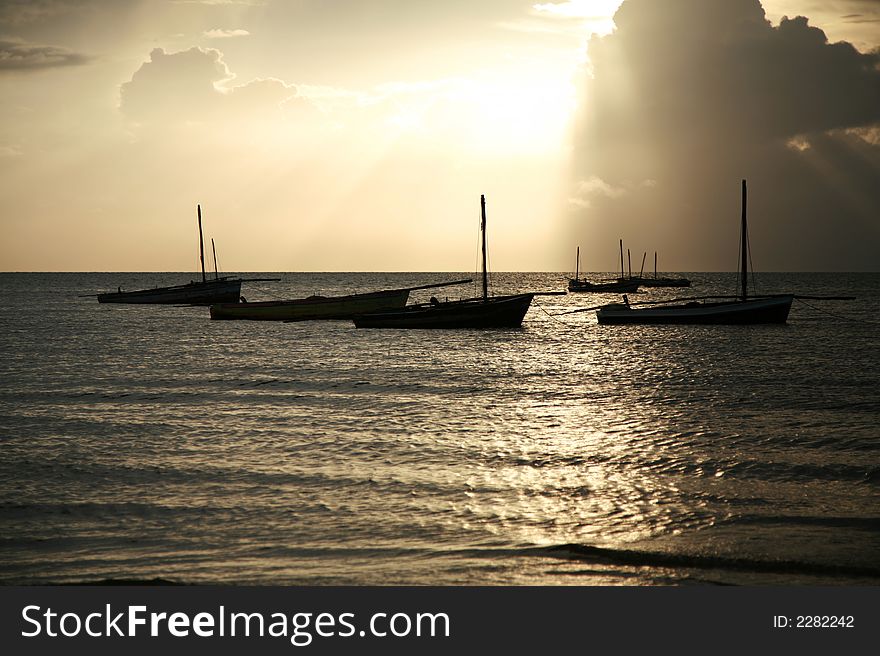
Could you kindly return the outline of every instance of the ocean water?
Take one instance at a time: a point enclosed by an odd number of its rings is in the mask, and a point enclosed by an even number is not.
[[[619,296],[537,296],[520,330],[359,331],[349,322],[210,322],[207,308],[105,305],[81,294],[186,282],[193,274],[76,274],[0,274],[4,300],[0,332],[0,583],[29,584],[159,579],[183,583],[263,584],[616,585],[765,584],[878,585],[880,575],[880,274],[763,274],[760,291],[857,296],[855,301],[795,301],[787,326],[598,326],[590,307]],[[278,283],[244,283],[248,300],[356,292],[458,279],[462,274],[281,274]],[[564,289],[564,273],[494,274],[494,292]],[[688,274],[696,283],[690,290],[653,289],[640,299],[734,291],[736,274]],[[449,296],[472,295],[468,286],[448,289]]]

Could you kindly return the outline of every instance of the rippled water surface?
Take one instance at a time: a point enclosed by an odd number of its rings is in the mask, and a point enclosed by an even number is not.
[[[319,584],[495,584],[880,583],[880,274],[765,274],[762,291],[856,295],[857,301],[795,301],[787,326],[705,327],[599,327],[592,312],[574,312],[618,297],[582,295],[536,297],[521,330],[402,331],[358,330],[349,322],[210,322],[206,308],[102,305],[81,294],[186,282],[192,274],[0,274],[4,298],[0,326],[0,582],[19,583],[162,579],[194,583]],[[243,292],[250,300],[355,292],[457,279],[461,274],[282,274],[279,283],[246,283]],[[563,289],[563,274],[496,274],[495,292]],[[732,274],[690,274],[696,285],[690,290],[653,290],[640,298],[733,291]],[[449,288],[449,295],[472,294],[467,288]]]

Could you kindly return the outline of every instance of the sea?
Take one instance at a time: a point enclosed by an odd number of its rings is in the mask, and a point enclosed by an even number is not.
[[[186,283],[193,273],[2,273],[0,324],[0,584],[12,585],[132,582],[255,585],[512,585],[517,586],[880,585],[880,274],[770,273],[757,277],[758,292],[852,297],[856,300],[795,300],[786,326],[599,326],[592,307],[621,299],[618,295],[537,295],[519,330],[357,330],[350,321],[300,322],[211,321],[206,307],[98,304],[94,293]],[[281,278],[276,282],[244,282],[242,293],[249,301],[343,294],[419,285],[473,276],[460,273],[258,273],[234,275]],[[694,281],[690,289],[655,289],[629,296],[630,302],[736,291],[736,273],[683,273]],[[565,273],[495,273],[491,278],[492,293],[565,290]],[[476,295],[473,284],[413,292],[413,301]]]

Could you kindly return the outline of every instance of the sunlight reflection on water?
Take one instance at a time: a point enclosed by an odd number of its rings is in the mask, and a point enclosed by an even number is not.
[[[577,545],[818,562],[873,564],[880,533],[872,521],[877,492],[878,358],[874,331],[858,323],[830,323],[794,310],[788,327],[597,327],[593,313],[560,314],[597,304],[596,296],[539,296],[520,331],[357,331],[349,322],[299,323],[210,322],[205,308],[107,307],[75,298],[75,291],[115,286],[107,273],[8,279],[14,312],[3,316],[2,440],[0,528],[10,536],[0,574],[7,581],[59,581],[116,577],[249,582],[584,583],[575,572],[587,567],[589,581],[656,583],[690,575],[684,570],[561,560],[529,549]],[[321,274],[344,292],[418,284],[420,274]],[[562,277],[549,274],[498,274],[497,291],[560,288]],[[278,293],[294,296],[317,283],[308,274],[288,274]],[[721,285],[723,278],[706,273],[703,285]],[[818,293],[816,281],[794,280]],[[822,279],[831,294],[838,280]],[[876,276],[858,284],[877,287]]]

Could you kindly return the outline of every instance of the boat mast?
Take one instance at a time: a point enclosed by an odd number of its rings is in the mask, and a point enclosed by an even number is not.
[[[742,179],[742,214],[741,237],[741,288],[743,302],[747,299],[747,279],[748,269],[747,265],[748,257],[747,215],[747,191],[746,180]]]
[[[211,239],[215,273],[215,279],[219,279],[217,260],[214,240],[213,238]]]
[[[576,262],[576,269],[575,280],[579,279],[578,278],[579,272],[579,246],[577,247]]]
[[[657,276],[657,253],[655,250],[654,259],[654,277],[656,280]]]
[[[622,246],[622,239],[619,240],[620,248],[620,263],[621,279],[625,278],[624,269],[623,249]]]
[[[482,244],[482,287],[483,301],[487,303],[488,297],[488,282],[487,265],[486,242],[486,221],[485,196],[481,194],[481,222]]]
[[[200,256],[202,276],[202,283],[206,282],[205,266],[204,259],[204,250],[202,229],[201,214],[200,205],[197,205],[198,219],[199,232],[200,252]]]

